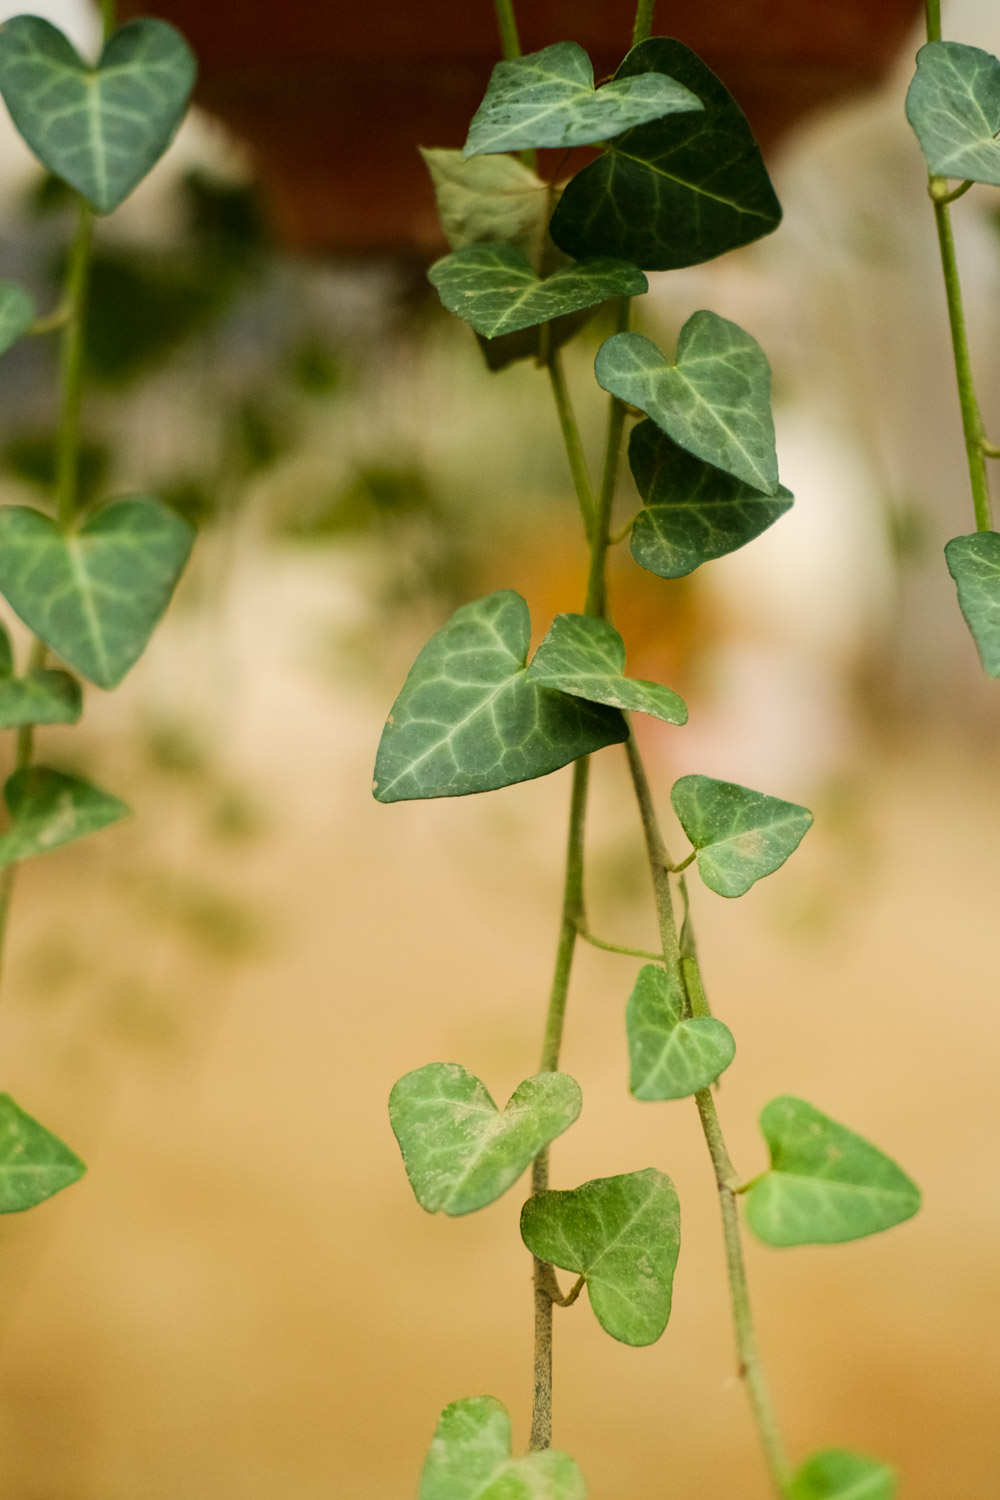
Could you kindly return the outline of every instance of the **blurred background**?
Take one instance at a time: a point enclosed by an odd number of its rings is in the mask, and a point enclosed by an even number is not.
[[[0,1017],[1,1083],[89,1162],[83,1183],[29,1214],[0,1220],[0,1485],[5,1500],[378,1500],[415,1495],[426,1444],[447,1401],[488,1391],[508,1403],[523,1447],[530,1386],[530,1263],[517,1234],[521,1189],[466,1220],[427,1217],[413,1201],[387,1121],[385,1098],[398,1075],[431,1059],[462,1061],[502,1100],[536,1067],[556,932],[569,772],[480,798],[380,807],[368,793],[382,719],[418,647],[459,603],[500,586],[520,589],[539,624],[581,604],[585,561],[556,424],[531,361],[489,374],[472,335],[444,314],[423,278],[436,246],[416,145],[461,145],[462,126],[389,109],[410,63],[343,103],[310,42],[286,57],[277,21],[257,41],[280,65],[275,80],[245,52],[250,22],[206,39],[204,97],[160,167],[97,237],[81,479],[90,496],[151,489],[197,521],[202,532],[187,576],[147,655],[113,697],[89,688],[83,728],[43,733],[46,762],[92,775],[135,807],[133,821],[25,866],[18,881]],[[922,1215],[889,1234],[846,1247],[748,1252],[761,1342],[792,1453],[848,1444],[896,1464],[906,1500],[995,1494],[1000,1204],[997,1174],[998,701],[959,616],[941,547],[972,524],[926,176],[901,110],[919,39],[914,5],[898,4],[880,21],[791,37],[776,22],[732,86],[758,122],[786,218],[777,235],[709,266],[654,278],[641,326],[668,348],[689,313],[705,305],[749,328],[771,355],[782,479],[797,495],[794,511],[746,550],[670,584],[615,555],[611,594],[633,674],[669,681],[690,703],[690,727],[641,726],[661,807],[676,776],[701,770],[809,804],[817,823],[792,863],[736,904],[696,891],[700,951],[711,998],[738,1040],[718,1101],[738,1169],[748,1178],[766,1164],[755,1116],[775,1092],[797,1092],[896,1155],[926,1191]],[[556,1316],[556,1441],[581,1464],[592,1496],[764,1500],[767,1490],[733,1359],[714,1188],[693,1108],[629,1100],[622,1011],[637,965],[586,949],[577,958],[563,1066],[583,1084],[584,1115],[554,1151],[554,1186],[655,1164],[675,1177],[685,1218],[672,1321],[659,1345],[634,1351],[607,1339],[585,1305]],[[593,928],[618,942],[653,942],[649,894],[622,756],[609,749],[595,763],[588,889]],[[0,270],[53,303],[71,220],[65,194],[34,167],[5,116],[0,121]],[[51,473],[53,347],[38,338],[3,359],[0,501],[37,502]],[[954,207],[983,410],[1000,428],[1000,196],[980,188]],[[589,367],[607,327],[598,314],[566,356],[585,431],[598,441],[605,406]],[[945,35],[1000,51],[994,0],[949,0]],[[83,2],[35,6],[93,49],[97,20]],[[444,67],[475,105],[495,49],[487,26],[484,57]],[[656,21],[695,46],[698,7],[678,5]],[[288,137],[302,149],[281,155],[276,122],[306,101]],[[715,4],[710,61],[736,13]],[[623,46],[631,10],[607,4]]]

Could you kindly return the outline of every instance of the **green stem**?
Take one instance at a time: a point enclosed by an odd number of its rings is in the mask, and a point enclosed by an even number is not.
[[[651,33],[655,0],[637,0],[637,4],[633,30],[632,46],[634,46],[648,39]]]
[[[607,554],[610,544],[610,519],[615,493],[626,413],[626,406],[613,396],[610,403],[604,465],[591,538],[591,557],[585,608],[586,614],[601,617],[606,613],[607,600],[606,585],[606,568]],[[623,297],[619,306],[618,332],[627,331],[630,319],[630,300]]]
[[[17,863],[10,863],[0,870],[0,974],[2,969],[9,913],[18,867]],[[28,768],[32,758],[34,737],[34,725],[22,725],[17,731],[15,757],[13,772],[17,772]],[[28,666],[29,672],[41,669],[44,665],[47,652],[44,643],[36,639],[32,644]]]
[[[517,24],[512,0],[494,0],[501,46],[505,60],[511,61],[521,56],[521,48]]]
[[[579,430],[572,407],[558,350],[550,346],[547,359],[547,366],[570,468],[586,536],[589,540],[593,537],[594,521],[594,498]]]
[[[942,37],[941,10],[941,0],[926,0],[926,28],[928,41],[940,41]]]
[[[117,26],[116,0],[101,0],[101,9],[104,39],[106,42]]]
[[[67,315],[63,328],[60,355],[60,412],[57,437],[55,494],[58,524],[66,531],[75,519],[77,503],[77,478],[80,411],[82,396],[85,309],[93,222],[93,213],[81,199],[76,232],[71,247],[63,304]]]
[[[581,939],[596,948],[612,953],[657,962],[661,962],[661,953],[614,943],[597,937],[582,924],[578,929],[578,934]]]

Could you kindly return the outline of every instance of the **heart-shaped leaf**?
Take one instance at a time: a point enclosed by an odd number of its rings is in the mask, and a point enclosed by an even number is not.
[[[685,1014],[685,996],[679,978],[656,964],[643,966],[626,1006],[626,1025],[630,1062],[630,1092],[639,1100],[659,1101],[687,1097],[712,1084],[732,1062],[736,1047],[729,1029],[713,1016],[695,1017]]]
[[[652,1167],[641,1171],[591,1181],[571,1191],[547,1191],[527,1200],[521,1214],[521,1234],[526,1245],[539,1259],[584,1276],[594,1313],[605,1330],[616,1339],[634,1346],[647,1345],[659,1339],[669,1320],[673,1278],[680,1246],[680,1214],[677,1194],[669,1178]]]
[[[392,1088],[389,1105],[390,1119],[415,1196],[425,1210],[457,1216],[482,1208],[503,1194],[528,1166],[540,1150],[569,1127],[581,1112],[581,1094],[577,1082],[565,1073],[541,1073],[521,1082],[501,1112],[480,1080],[458,1064],[432,1063],[406,1074]]]
[[[612,82],[595,91],[592,63],[584,50],[575,42],[564,42],[495,66],[486,94],[471,123],[463,154],[495,153],[542,147],[568,148],[603,141],[641,123],[675,112],[702,111],[702,103],[691,91],[669,77],[643,70],[643,76]]]
[[[1000,185],[1000,59],[981,49],[956,42],[934,41],[921,48],[917,56],[917,69],[907,94],[906,113],[932,174]]]
[[[153,629],[166,608],[191,549],[195,532],[185,520],[151,496],[138,496],[120,500],[101,508],[77,529],[65,534],[47,517],[29,507],[0,508],[0,591],[23,621],[51,649],[99,687],[113,688],[140,656]]]
[[[800,1099],[782,1095],[765,1106],[759,1121],[771,1155],[771,1168],[754,1183],[747,1193],[747,1217],[752,1230],[767,1244],[780,1247],[812,1243],[839,1243],[877,1233],[910,1218],[920,1208],[921,1192],[897,1164],[870,1143]]]
[[[684,577],[703,563],[736,550],[756,538],[791,507],[794,497],[782,486],[774,496],[766,496],[735,477],[700,460],[677,445],[650,420],[636,425],[629,444],[629,463],[639,492],[646,504],[633,523],[631,534],[631,554],[641,566],[663,578]]]
[[[956,584],[960,609],[977,646],[984,670],[992,677],[1000,677],[1000,533],[989,531],[954,538],[946,544],[945,551],[948,568]]]
[[[774,495],[779,487],[774,431],[771,413],[769,362],[757,342],[737,325],[707,310],[697,312],[684,324],[678,339],[676,361],[672,365],[653,342],[638,333],[615,334],[600,347],[594,367],[599,384],[612,394],[644,411],[681,448],[766,495]]]
[[[33,1207],[79,1179],[86,1170],[84,1163],[64,1144],[16,1104],[8,1093],[0,1095],[0,1213],[20,1212]]]
[[[896,1493],[896,1476],[888,1466],[847,1450],[829,1449],[815,1454],[806,1461],[792,1478],[787,1500],[892,1500]]]
[[[781,209],[744,114],[723,85],[695,54],[678,41],[654,37],[631,50],[617,71],[616,82],[665,75],[689,89],[705,105],[702,113],[679,113],[633,129],[615,139],[597,160],[583,169],[567,185],[551,222],[551,234],[557,245],[575,258],[609,254],[650,270],[662,270],[701,263],[772,232],[781,220]]]
[[[109,213],[122,202],[167,149],[185,111],[197,69],[193,55],[181,35],[166,22],[148,19],[135,20],[112,33],[95,68],[85,63],[62,32],[42,18],[21,14],[0,25],[0,90],[19,133],[45,167],[78,191],[98,213]]]
[[[419,148],[432,181],[441,226],[452,251],[472,244],[501,242],[518,246],[532,266],[539,266],[551,209],[549,185],[515,156],[504,155],[464,158],[459,150]]]
[[[585,1487],[577,1467],[567,1455],[551,1449],[533,1452],[518,1460],[511,1457],[512,1439],[510,1419],[503,1405],[491,1396],[462,1399],[446,1407],[440,1418],[422,1472],[418,1500],[585,1500]]]
[[[10,826],[0,837],[0,867],[40,854],[105,827],[129,815],[131,809],[116,797],[85,781],[41,766],[32,766],[13,773],[4,784],[4,796],[11,818]]]
[[[620,635],[607,621],[580,614],[562,614],[557,616],[530,663],[527,677],[543,686],[597,703],[609,705],[622,710],[646,712],[670,724],[684,725],[689,713],[683,699],[669,688],[653,682],[624,677],[625,647]]]
[[[26,331],[35,319],[36,313],[34,301],[28,292],[18,284],[10,281],[0,281],[0,354],[6,352]]]
[[[795,850],[812,823],[812,814],[805,808],[739,785],[699,775],[687,775],[675,782],[670,799],[683,828],[695,848],[699,873],[706,886],[724,897],[736,897],[745,893],[756,881],[778,869]]]
[[[483,792],[550,773],[578,757],[627,738],[627,728],[620,712],[539,686],[528,678],[526,663],[530,637],[530,621],[526,602],[513,591],[500,591],[461,607],[421,650],[390,713],[378,750],[374,775],[374,796],[382,802]]]
[[[79,683],[65,672],[43,669],[30,670],[24,678],[15,678],[12,647],[8,630],[0,623],[0,729],[13,729],[35,724],[76,723],[82,711],[82,697]]]
[[[601,260],[569,265],[544,278],[537,277],[522,252],[513,245],[481,244],[468,246],[434,263],[427,274],[445,306],[488,339],[514,332],[599,304],[613,296],[637,296],[649,289],[645,275],[630,265],[617,261]]]

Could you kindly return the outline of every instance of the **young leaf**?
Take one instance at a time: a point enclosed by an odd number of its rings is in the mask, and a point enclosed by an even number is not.
[[[549,227],[555,243],[572,256],[612,255],[650,270],[663,270],[701,263],[772,232],[781,220],[781,210],[753,135],[739,106],[709,68],[681,42],[655,37],[632,49],[616,72],[617,81],[664,75],[691,90],[704,104],[704,112],[676,114],[633,129],[613,140],[605,152],[569,181]]]
[[[652,341],[636,333],[619,333],[606,340],[598,351],[594,370],[599,384],[610,393],[644,411],[681,448],[768,496],[776,494],[780,488],[770,398],[770,365],[757,342],[737,325],[705,309],[691,316],[680,331],[675,363],[671,364]]]
[[[736,1045],[728,1028],[716,1018],[685,1016],[685,998],[679,978],[658,965],[646,964],[640,972],[626,1007],[626,1025],[630,1062],[630,1091],[638,1100],[657,1101],[687,1097],[712,1084],[732,1062]]]
[[[946,544],[945,551],[948,568],[956,584],[960,609],[977,646],[984,670],[992,677],[1000,677],[1000,533],[989,531],[954,538]]]
[[[487,92],[471,123],[463,154],[498,153],[537,147],[569,148],[603,141],[644,122],[672,113],[703,110],[700,100],[681,84],[655,73],[610,83],[595,91],[592,63],[583,48],[573,42],[563,42],[494,66]]]
[[[461,607],[421,650],[393,706],[379,744],[374,773],[374,796],[382,802],[483,792],[548,774],[578,757],[627,738],[627,728],[620,712],[541,687],[530,679],[525,668],[530,637],[529,611],[522,597],[512,591],[500,591]]]
[[[538,265],[550,211],[549,186],[516,157],[505,155],[464,158],[459,150],[421,148],[421,154],[431,177],[442,229],[453,251],[471,244],[501,242],[517,245],[531,265]]]
[[[88,679],[105,689],[116,685],[142,653],[154,627],[165,610],[188,557],[195,533],[185,520],[151,496],[135,496],[102,507],[81,526],[65,535],[49,518],[30,508],[18,506],[0,508],[0,590],[17,614],[44,643]]]
[[[847,1450],[829,1449],[816,1454],[806,1461],[792,1478],[787,1500],[892,1500],[896,1493],[895,1474],[888,1466]]]
[[[517,1460],[511,1456],[512,1443],[511,1422],[504,1406],[492,1396],[465,1398],[446,1407],[440,1418],[422,1472],[418,1500],[585,1500],[585,1487],[577,1467],[567,1455],[551,1449],[532,1452]]]
[[[46,168],[78,191],[98,213],[109,213],[122,202],[166,150],[184,114],[197,70],[194,57],[181,35],[165,21],[138,19],[116,30],[106,44],[96,67],[88,67],[62,32],[39,16],[19,15],[0,25],[0,90],[20,135]]]
[[[570,695],[625,710],[645,712],[671,724],[684,725],[689,713],[683,699],[669,688],[653,682],[624,677],[625,647],[620,635],[607,621],[579,614],[562,614],[557,616],[528,667],[528,680]]]
[[[932,41],[921,48],[917,56],[917,69],[906,96],[906,113],[932,173],[1000,186],[1000,59],[976,47],[954,42]]]
[[[82,696],[79,683],[67,673],[51,669],[30,670],[24,678],[0,677],[0,729],[13,729],[28,725],[49,724],[71,724],[77,722],[82,712]]]
[[[675,782],[670,799],[683,828],[695,848],[699,873],[706,886],[722,896],[736,897],[745,893],[756,881],[778,869],[795,850],[812,823],[812,814],[806,808],[738,785],[700,775],[687,775]]]
[[[0,1213],[20,1212],[31,1208],[78,1180],[86,1170],[84,1163],[63,1143],[17,1105],[8,1093],[0,1095]]]
[[[487,338],[512,333],[598,304],[613,296],[638,296],[649,289],[645,275],[631,266],[618,261],[599,260],[569,265],[544,278],[537,277],[521,251],[513,245],[470,245],[434,263],[427,274],[445,307]]]
[[[771,497],[686,452],[649,420],[636,425],[629,443],[629,463],[639,492],[646,504],[637,517],[631,531],[631,554],[642,567],[663,578],[675,578],[687,575],[703,563],[736,550],[756,538],[790,508],[794,498],[783,486]]]
[[[885,1230],[911,1217],[920,1208],[921,1192],[899,1166],[870,1143],[800,1099],[782,1095],[765,1106],[759,1121],[770,1151],[772,1168],[756,1181],[746,1194],[748,1223],[759,1238],[776,1247],[849,1241]]]
[[[521,1234],[526,1245],[539,1259],[584,1276],[594,1314],[610,1336],[635,1347],[654,1343],[663,1333],[670,1316],[673,1277],[680,1247],[680,1214],[677,1194],[669,1178],[652,1167],[641,1171],[591,1181],[571,1191],[546,1191],[527,1200],[521,1214]]]
[[[34,856],[101,829],[129,815],[131,809],[116,797],[85,781],[41,766],[33,766],[15,772],[7,779],[3,790],[11,821],[10,827],[0,837],[0,867]]]
[[[34,301],[28,292],[16,282],[0,281],[0,354],[5,353],[27,330],[35,319],[36,313]],[[0,27],[0,37],[2,37],[2,27]]]
[[[501,1112],[480,1080],[458,1064],[432,1063],[406,1074],[392,1088],[389,1104],[390,1119],[415,1196],[425,1210],[457,1216],[482,1208],[502,1195],[518,1178],[542,1148],[568,1128],[581,1112],[581,1093],[575,1079],[563,1073],[541,1073],[522,1082]]]

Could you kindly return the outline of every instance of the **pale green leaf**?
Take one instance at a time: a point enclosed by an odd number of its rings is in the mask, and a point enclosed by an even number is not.
[[[539,266],[551,209],[550,186],[516,157],[505,155],[464,158],[460,150],[421,148],[421,155],[431,177],[442,228],[452,251],[474,244],[499,242],[517,245],[533,267]]]
[[[90,680],[105,689],[115,686],[140,656],[157,621],[165,611],[194,541],[194,531],[185,520],[151,496],[122,499],[101,508],[79,527],[63,534],[52,520],[33,509],[19,506],[0,508],[0,591],[29,628],[52,650]]]
[[[625,677],[625,647],[620,635],[609,622],[590,616],[575,614],[561,614],[556,617],[548,633],[538,648],[528,668],[529,679],[543,686],[593,702],[612,706],[622,710],[645,712],[670,724],[683,725],[689,716],[683,699],[669,688],[653,682]]]
[[[813,1455],[801,1466],[792,1479],[788,1493],[788,1500],[892,1500],[896,1493],[895,1473],[884,1464],[847,1450],[829,1449]]]
[[[672,788],[671,802],[685,832],[695,848],[699,873],[708,887],[726,898],[741,896],[758,880],[778,869],[797,847],[812,822],[812,814],[805,808],[736,784],[699,775],[681,777]]]
[[[521,1082],[501,1112],[480,1080],[458,1064],[432,1063],[406,1074],[392,1088],[389,1105],[390,1119],[415,1197],[428,1212],[442,1211],[453,1216],[468,1213],[491,1203],[511,1186],[543,1147],[569,1127],[578,1116],[581,1106],[580,1088],[573,1078],[563,1073],[541,1073]]]
[[[632,49],[616,72],[617,82],[662,76],[678,81],[703,102],[703,112],[674,114],[619,135],[596,161],[587,166],[568,183],[551,222],[551,234],[560,248],[577,257],[612,255],[650,270],[663,270],[701,263],[771,233],[781,220],[781,209],[743,111],[708,67],[680,41],[654,37]]]
[[[541,1260],[584,1276],[594,1314],[611,1337],[639,1347],[656,1341],[664,1331],[670,1315],[673,1277],[680,1246],[680,1213],[677,1195],[669,1178],[652,1167],[635,1172],[591,1181],[571,1191],[546,1191],[527,1200],[521,1214],[521,1232],[526,1246]]]
[[[82,696],[80,686],[76,679],[63,671],[52,669],[30,670],[23,678],[6,677],[0,678],[0,729],[13,729],[28,725],[53,724],[71,724],[77,722],[82,712]]]
[[[630,1063],[630,1092],[639,1100],[658,1101],[689,1097],[714,1082],[732,1062],[736,1047],[729,1029],[715,1017],[685,1015],[685,995],[679,977],[658,965],[648,964],[641,969],[626,1007],[626,1026]]]
[[[0,354],[6,352],[27,330],[35,319],[36,311],[34,301],[28,292],[18,284],[10,281],[0,281]],[[0,27],[0,37],[2,37],[2,27]]]
[[[627,728],[620,712],[541,687],[529,679],[526,666],[530,637],[529,613],[523,598],[511,591],[500,591],[461,607],[421,650],[390,713],[378,748],[374,776],[374,796],[382,802],[483,792],[550,773],[578,757],[627,738]]]
[[[906,112],[932,174],[1000,186],[1000,59],[979,48],[957,42],[933,41],[921,48],[917,56],[917,70],[907,93]]]
[[[686,452],[649,420],[636,425],[629,443],[629,461],[635,482],[645,505],[636,518],[631,531],[631,552],[638,564],[662,578],[674,578],[687,575],[703,563],[740,548],[761,534],[792,506],[793,496],[782,486],[774,496],[765,495],[736,478]]]
[[[43,18],[21,14],[0,25],[0,89],[18,131],[45,167],[78,191],[98,213],[109,213],[127,196],[166,150],[183,116],[195,78],[196,62],[183,37],[165,21],[146,19],[132,21],[112,33],[95,68],[84,62],[64,34]]]
[[[766,495],[774,495],[780,488],[770,398],[770,368],[766,356],[751,335],[715,313],[703,310],[691,316],[680,331],[675,362],[671,363],[650,339],[635,333],[615,334],[600,347],[594,367],[599,384],[607,391],[643,411],[681,448]]]
[[[512,1441],[511,1422],[503,1405],[491,1396],[462,1399],[446,1407],[440,1418],[422,1472],[418,1500],[585,1500],[585,1487],[577,1467],[567,1455],[552,1449],[532,1452],[517,1460],[511,1456]]]
[[[984,670],[992,677],[1000,677],[1000,533],[989,531],[954,538],[946,544],[945,551],[948,568],[956,584],[960,609],[977,646]]]
[[[130,808],[116,797],[85,781],[41,766],[32,766],[13,773],[4,784],[4,796],[10,816],[10,826],[0,836],[0,867],[40,854],[101,829],[129,815]]]
[[[573,42],[562,42],[513,60],[498,63],[493,70],[487,92],[470,125],[463,155],[515,151],[537,147],[571,148],[605,140],[639,124],[673,112],[702,111],[702,104],[694,94],[671,78],[652,73],[607,84],[595,91],[592,63],[583,48]]]
[[[20,1212],[31,1208],[78,1180],[86,1170],[84,1163],[62,1142],[16,1104],[8,1093],[0,1095],[0,1213]]]
[[[771,1154],[771,1167],[747,1192],[747,1217],[752,1230],[767,1244],[778,1247],[848,1241],[883,1231],[911,1217],[920,1207],[920,1191],[901,1168],[872,1144],[802,1100],[783,1095],[771,1101],[761,1113],[760,1125]]]

